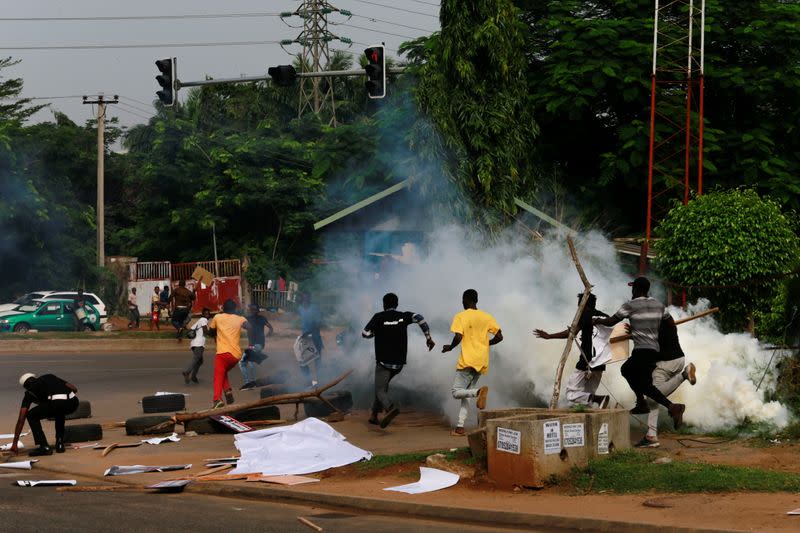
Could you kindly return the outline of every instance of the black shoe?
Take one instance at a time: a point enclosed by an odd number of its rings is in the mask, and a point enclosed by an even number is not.
[[[231,391],[225,391],[225,397],[226,403],[230,405],[235,403],[234,397]]]
[[[374,425],[379,425],[380,423],[380,422],[375,414],[368,419],[368,423]]]
[[[682,417],[685,410],[685,404],[677,404],[673,403],[668,410],[669,415],[673,419],[674,427],[677,431],[682,425]]]
[[[199,383],[199,382],[196,376],[191,376],[191,381],[196,384]]]
[[[238,390],[243,391],[251,390],[257,387],[257,384],[254,382],[247,382]]]
[[[55,449],[56,453],[64,453],[65,451],[65,447],[62,439],[57,439],[56,442]]]
[[[182,374],[184,378],[186,386],[187,385],[190,383],[190,374],[187,372],[183,372]]]
[[[399,409],[393,406],[380,422],[380,426],[383,430],[388,426],[399,413]]]
[[[635,415],[640,414],[647,414],[651,411],[646,402],[640,402],[638,400],[634,408],[630,410],[630,413]]]
[[[41,456],[48,456],[53,454],[53,450],[49,446],[45,445],[46,446],[40,446],[29,452],[28,456],[32,457]]]

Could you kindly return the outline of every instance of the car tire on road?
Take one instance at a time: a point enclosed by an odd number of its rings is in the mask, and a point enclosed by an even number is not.
[[[134,417],[126,420],[125,427],[127,435],[138,435],[161,434],[173,432],[175,426],[174,422],[170,424],[166,427],[151,431],[150,428],[171,421],[171,416],[150,416]]]
[[[166,394],[168,395],[152,396],[147,396],[142,398],[142,407],[144,413],[154,413],[175,412],[185,410],[185,396],[182,394]]]
[[[78,419],[91,418],[92,414],[91,409],[91,403],[88,401],[79,401],[78,407],[74,412],[69,414],[65,416],[65,420],[71,420]],[[55,419],[49,416],[48,420],[53,420]]]
[[[246,423],[249,421],[274,420],[280,420],[280,411],[278,407],[279,406],[272,405],[268,406],[257,407],[233,413],[231,416],[237,420]]]
[[[65,425],[64,442],[67,443],[76,443],[102,440],[103,436],[102,427],[100,424],[78,424],[74,425]]]
[[[304,400],[304,410],[307,417],[325,417],[335,412],[329,405],[313,397]],[[351,391],[338,391],[322,396],[329,402],[341,411],[346,412],[350,410],[353,405],[353,401]]]
[[[29,324],[22,322],[17,324],[16,324],[13,329],[14,332],[21,333],[27,333],[31,328]]]
[[[198,434],[215,434],[219,433],[228,434],[234,433],[233,430],[223,425],[208,418],[202,418],[204,419],[191,420],[184,423],[184,432],[194,431]]]

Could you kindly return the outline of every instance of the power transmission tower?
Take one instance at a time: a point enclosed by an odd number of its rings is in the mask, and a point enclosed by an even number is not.
[[[334,35],[328,28],[328,14],[339,13],[349,17],[351,15],[348,11],[340,10],[325,0],[303,0],[297,10],[291,13],[282,13],[280,17],[297,16],[303,19],[303,29],[296,39],[291,41],[282,41],[281,44],[299,43],[303,48],[300,58],[300,73],[320,73],[329,68],[330,56],[329,43],[335,39],[351,45],[351,40]],[[298,117],[309,110],[322,120],[326,120],[331,125],[336,126],[335,100],[333,89],[333,80],[320,77],[301,78],[299,94]]]
[[[83,104],[97,104],[97,202],[96,209],[97,221],[96,225],[97,231],[97,263],[100,268],[105,267],[104,213],[104,165],[105,143],[104,135],[105,127],[106,105],[119,103],[117,94],[111,99],[106,99],[103,95],[99,95],[90,100],[87,96],[83,96]]]

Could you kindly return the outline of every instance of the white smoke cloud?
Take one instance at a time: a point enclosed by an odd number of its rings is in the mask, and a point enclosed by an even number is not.
[[[469,287],[479,291],[478,307],[494,315],[503,330],[504,341],[492,348],[489,373],[480,382],[490,386],[489,408],[547,402],[551,396],[557,363],[565,341],[537,339],[531,332],[535,327],[554,332],[566,329],[574,314],[582,287],[563,238],[555,235],[534,243],[511,233],[496,243],[485,242],[461,227],[449,226],[438,229],[428,236],[429,249],[418,264],[400,267],[378,280],[359,279],[348,287],[340,279],[332,283],[340,288],[342,313],[354,321],[354,330],[360,331],[374,312],[380,310],[382,294],[394,291],[400,298],[400,309],[418,312],[426,317],[438,346],[429,354],[419,331],[409,330],[409,363],[392,384],[392,390],[411,389],[415,394],[402,400],[439,407],[453,421],[459,404],[450,394],[459,349],[443,355],[440,348],[452,339],[449,327],[453,315],[461,310],[461,293]],[[789,421],[788,409],[776,402],[763,402],[763,391],[774,384],[768,378],[757,393],[756,386],[771,354],[761,349],[757,340],[743,334],[723,335],[710,317],[679,326],[681,344],[689,362],[694,362],[698,371],[698,385],[683,384],[673,396],[673,400],[687,403],[685,421],[705,431],[732,426],[746,418],[753,422],[767,422],[781,427]],[[611,314],[630,297],[629,276],[624,273],[613,246],[601,234],[592,232],[575,239],[578,253],[598,301],[597,308]],[[608,390],[621,405],[631,407],[634,397],[615,364],[608,367],[598,393]],[[371,386],[372,342],[362,341],[348,361],[357,367],[356,381]],[[577,359],[577,348],[573,348],[565,370],[564,384]],[[686,314],[678,308],[669,308],[676,318]],[[359,271],[355,260],[350,271]]]

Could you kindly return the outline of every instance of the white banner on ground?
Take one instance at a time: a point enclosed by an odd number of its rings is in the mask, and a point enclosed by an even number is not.
[[[420,467],[420,481],[413,483],[394,487],[384,488],[384,490],[389,491],[403,492],[410,494],[419,494],[443,489],[455,485],[459,479],[459,475],[437,469],[426,467]]]
[[[360,449],[348,443],[344,437],[329,425],[315,418],[308,418],[293,425],[266,429],[234,435],[235,445],[241,454],[236,468],[230,474],[241,474],[260,473],[266,476],[287,475],[300,475],[318,472],[331,468],[343,466],[365,459],[369,460],[372,456],[371,452]]]
[[[31,469],[31,464],[38,461],[36,460],[25,460],[27,461],[8,462],[4,463],[0,463],[0,468],[23,469]]]

